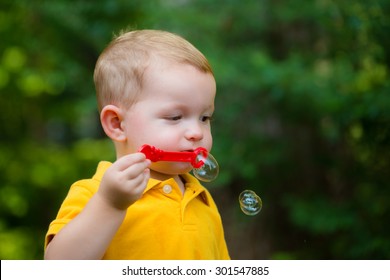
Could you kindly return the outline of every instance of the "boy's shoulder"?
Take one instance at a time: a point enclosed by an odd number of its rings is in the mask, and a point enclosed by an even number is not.
[[[75,195],[76,194],[84,193],[87,194],[92,195],[96,193],[100,184],[100,180],[99,182],[98,180],[91,178],[87,179],[82,179],[77,181],[72,184],[69,190],[68,196],[71,194]]]
[[[106,171],[112,164],[111,162],[105,161],[100,161],[98,165],[95,173],[91,178],[87,178],[78,180],[71,185],[69,192],[79,192],[86,192],[92,194],[96,193],[101,182],[103,176]]]

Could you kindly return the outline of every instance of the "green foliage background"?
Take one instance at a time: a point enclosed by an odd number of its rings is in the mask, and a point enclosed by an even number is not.
[[[390,259],[390,185],[390,81],[389,76],[390,54],[390,2],[386,0],[361,1],[308,0],[199,0],[139,1],[0,0],[0,182],[0,259],[42,259],[44,235],[71,183],[78,179],[92,176],[99,160],[114,160],[113,146],[103,135],[98,119],[92,77],[95,61],[114,33],[125,27],[163,29],[181,34],[206,54],[213,66],[218,84],[217,111],[213,126],[214,142],[213,153],[220,163],[221,173],[217,180],[207,185],[215,197],[225,224],[227,242],[233,259]],[[263,198],[262,213],[253,217],[246,216],[239,210],[237,195],[246,188],[254,190]]]

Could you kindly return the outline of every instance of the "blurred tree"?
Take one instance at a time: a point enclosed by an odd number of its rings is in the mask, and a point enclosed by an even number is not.
[[[66,1],[4,1],[0,3],[1,16],[0,27],[1,46],[0,83],[1,124],[0,131],[1,146],[0,153],[1,179],[5,182],[0,189],[0,238],[2,245],[0,251],[0,258],[22,259],[31,259],[42,258],[42,241],[49,221],[53,219],[60,204],[70,184],[75,180],[92,174],[98,160],[105,159],[113,159],[114,154],[110,143],[102,135],[98,120],[92,78],[93,68],[98,55],[104,46],[110,39],[113,32],[128,25],[127,16],[137,20],[138,12],[135,2],[127,3],[117,3],[110,1],[102,1],[100,6],[96,2],[78,1],[71,5]]]
[[[227,240],[233,258],[252,259],[288,258],[297,259],[377,259],[390,257],[389,217],[390,123],[390,81],[389,76],[390,54],[390,8],[387,0],[361,1],[306,0],[288,1],[251,0],[145,1],[77,1],[71,4],[64,0],[47,1],[1,0],[0,5],[0,179],[4,182],[0,188],[0,258],[5,259],[38,259],[42,257],[43,238],[49,222],[54,216],[69,186],[74,180],[91,175],[100,159],[113,159],[113,150],[109,141],[103,137],[98,120],[92,80],[92,74],[96,58],[115,32],[125,27],[166,29],[181,34],[195,44],[210,59],[215,71],[218,87],[213,153],[221,164],[221,174],[217,180],[207,185],[215,196],[225,223]],[[264,208],[258,216],[248,217],[240,213],[237,201],[238,193],[246,188],[254,189],[263,199]]]

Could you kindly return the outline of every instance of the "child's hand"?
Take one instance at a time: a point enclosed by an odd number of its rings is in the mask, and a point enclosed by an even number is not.
[[[143,153],[134,153],[121,157],[108,168],[102,179],[97,195],[107,202],[112,207],[121,210],[125,210],[132,204],[141,197],[150,177],[150,171],[148,168],[151,162],[147,159]]]

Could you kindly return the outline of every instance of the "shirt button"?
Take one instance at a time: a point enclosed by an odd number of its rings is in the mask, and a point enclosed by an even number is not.
[[[172,187],[169,185],[164,185],[163,188],[163,192],[166,194],[170,194],[172,191]]]

